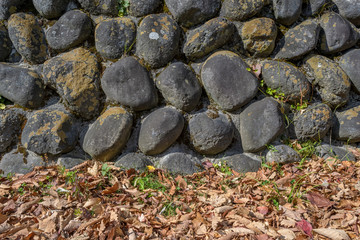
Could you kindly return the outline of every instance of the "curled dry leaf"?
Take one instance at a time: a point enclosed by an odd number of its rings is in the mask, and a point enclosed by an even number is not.
[[[314,229],[313,231],[319,234],[329,238],[333,240],[350,240],[350,238],[344,230],[333,229],[329,228],[317,228],[319,229]]]
[[[312,225],[307,221],[303,219],[303,220],[300,221],[296,223],[296,226],[301,230],[307,235],[312,238]]]
[[[277,232],[286,240],[294,240],[296,237],[295,233],[292,230],[283,228],[283,229],[278,230]]]

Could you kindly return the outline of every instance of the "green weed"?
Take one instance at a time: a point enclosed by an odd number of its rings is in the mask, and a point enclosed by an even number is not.
[[[132,185],[142,191],[147,189],[151,189],[163,192],[165,192],[167,188],[162,184],[159,181],[157,177],[154,173],[147,173],[143,176],[141,176],[134,179],[131,183]]]
[[[118,0],[118,16],[120,17],[127,16],[128,14],[128,9],[130,5],[130,4],[129,0]]]
[[[164,215],[165,216],[174,216],[178,213],[176,213],[176,209],[180,209],[180,207],[175,205],[174,203],[170,201],[166,201],[163,206],[162,211],[161,209],[160,214]]]
[[[106,163],[102,165],[101,172],[102,176],[106,177],[104,176],[107,176],[110,180],[112,176],[110,171],[111,169]]]
[[[220,164],[213,164],[214,168],[223,173],[227,175],[227,176],[231,176],[233,174],[231,169],[226,163],[226,161],[222,161],[220,162],[218,163]]]

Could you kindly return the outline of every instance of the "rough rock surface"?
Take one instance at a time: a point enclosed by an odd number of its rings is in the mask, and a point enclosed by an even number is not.
[[[182,115],[175,109],[166,107],[157,110],[148,115],[144,120],[141,126],[138,144],[139,148],[144,154],[149,155],[153,155],[158,154],[164,151],[169,147],[175,142],[182,132],[184,125],[184,119]]]
[[[297,59],[300,57],[305,55],[311,51],[316,48],[318,42],[320,30],[320,25],[315,21],[311,19],[304,21],[300,24],[293,28],[287,31],[282,40],[280,40],[280,51],[276,54],[275,58],[282,59]]]
[[[233,138],[234,130],[232,124],[227,117],[227,116],[221,113],[217,113],[212,111],[206,111],[192,116],[189,122],[189,128],[190,140],[192,144],[196,151],[202,154],[208,154],[210,155],[217,154],[225,150],[231,143]]]
[[[308,1],[303,1],[303,5],[302,12],[301,14],[306,17],[312,16],[318,13],[322,8],[328,1],[329,0],[306,0]]]
[[[10,38],[9,39],[8,31],[3,24],[0,23],[0,61],[5,61],[5,60],[9,55],[11,53],[12,45]]]
[[[294,124],[296,137],[300,140],[305,140],[310,139],[316,141],[322,139],[329,130],[332,124],[332,117],[333,117],[331,109],[325,104],[312,104],[306,109],[302,112],[297,113],[294,118]]]
[[[88,39],[91,33],[92,27],[92,23],[90,18],[83,12],[79,10],[73,10],[68,12],[67,12],[59,18],[59,20],[51,27],[50,27],[46,33],[46,38],[51,48],[59,51],[63,51],[79,44]]]
[[[262,76],[266,86],[272,88],[270,89],[276,90],[279,94],[282,93],[284,94],[284,98],[292,102],[298,102],[298,103],[302,100],[306,100],[309,98],[311,91],[311,87],[305,75],[293,65],[283,62],[270,60],[262,61]]]
[[[156,79],[156,85],[167,102],[179,109],[189,112],[193,110],[198,104],[201,96],[202,90],[200,85],[196,76],[192,71],[189,66],[181,62],[177,62],[172,64],[165,68]]]
[[[360,49],[354,49],[352,50],[351,50],[345,54],[340,58],[339,63],[340,67],[344,70],[349,77],[352,83],[354,88],[357,92],[358,93],[360,93],[360,67],[359,69],[360,63]]]
[[[105,162],[110,160],[122,151],[127,142],[127,141],[130,136],[133,120],[132,115],[127,112],[122,108],[118,107],[112,107],[107,110],[97,118],[97,119],[90,127],[86,133],[84,139],[82,146],[85,152],[87,152],[93,158],[97,160]]]
[[[36,17],[32,14],[22,13],[15,13],[17,14],[12,14],[8,21],[8,28],[9,36],[16,50],[28,61],[33,64],[38,64],[42,63],[46,60],[47,54],[48,49],[44,31],[41,27],[39,22]],[[31,31],[28,30],[31,29]]]
[[[305,68],[313,80],[312,83],[316,86],[321,97],[323,102],[329,104],[333,108],[337,107],[342,106],[347,103],[349,97],[349,93],[351,84],[349,78],[346,74],[341,68],[338,64],[330,59],[320,55],[312,55],[306,59]]]
[[[73,50],[59,55],[46,61],[43,68],[43,76],[46,84],[54,88],[64,101],[65,106],[67,107],[76,114],[86,119],[90,119],[98,115],[100,106],[100,102],[99,98],[100,94],[99,85],[99,81],[100,71],[96,56],[89,51],[83,48],[77,48]]]
[[[114,165],[117,167],[119,167],[127,169],[133,168],[137,170],[144,170],[148,167],[146,166],[153,166],[153,163],[144,155],[140,153],[129,153],[125,155],[120,157],[121,158],[117,159]]]
[[[33,4],[36,9],[40,14],[42,16],[48,19],[57,18],[61,16],[64,11],[65,11],[69,2],[69,0],[32,0]]]
[[[335,114],[336,116],[334,120],[333,133],[336,139],[340,140],[347,141],[350,143],[356,142],[360,142],[360,106],[358,106],[344,111],[338,112]]]
[[[21,131],[21,125],[24,119],[24,116],[14,111],[8,110],[10,111],[1,111],[0,114],[0,153],[2,153],[6,151],[9,146],[15,142],[18,137],[18,136]]]
[[[220,12],[220,16],[225,17],[231,20],[234,20],[241,21],[251,17],[258,13],[267,3],[269,1],[265,0],[224,0],[222,4],[222,7]]]
[[[222,46],[229,41],[233,34],[235,30],[235,26],[229,21],[224,18],[219,17],[210,20],[198,27],[192,30],[189,30],[186,35],[186,40],[183,47],[183,52],[187,58],[191,60],[203,57],[205,56],[214,50]]]
[[[41,157],[27,150],[25,154],[19,152],[15,149],[8,153],[3,156],[0,162],[0,168],[3,172],[4,177],[5,176],[10,173],[14,173],[25,174],[32,171],[32,169],[36,166],[41,166],[45,165]]]
[[[162,2],[162,0],[129,0],[130,5],[128,10],[130,15],[132,16],[139,17],[145,16],[153,13],[161,6]]]
[[[320,25],[323,30],[320,34],[320,49],[322,53],[326,54],[330,54],[339,52],[354,46],[359,39],[359,34],[354,27],[350,22],[343,18],[339,14],[332,12],[322,15],[320,21]]]
[[[284,126],[283,118],[280,109],[280,105],[274,100],[270,98],[264,98],[263,100],[250,104],[240,115],[240,132],[242,143],[243,150],[246,152],[255,152],[259,151],[263,149],[277,137],[283,132]]]
[[[24,0],[3,0],[1,1],[0,2],[0,20],[4,20],[9,18],[9,16],[17,11],[19,11],[18,10],[24,2]]]
[[[333,0],[334,4],[335,3],[339,10],[340,15],[342,16],[354,24],[358,27],[360,26],[360,1],[358,0]]]
[[[171,153],[167,155],[160,159],[159,163],[159,167],[160,167],[169,171],[174,174],[190,175],[197,172],[202,170],[202,167],[200,162],[195,159],[190,155],[184,153],[180,153],[179,152],[175,153]]]
[[[274,146],[274,149],[270,149],[268,153],[266,155],[266,161],[269,162],[286,163],[295,162],[299,162],[301,159],[299,154],[294,150],[290,147],[286,145],[281,145],[283,144]]]
[[[180,30],[178,24],[174,21],[170,15],[163,13],[161,14],[152,14],[145,17],[141,22],[138,28],[136,42],[136,55],[145,60],[146,63],[153,68],[157,68],[161,67],[165,65],[172,60],[177,52],[178,47],[180,38]]]
[[[2,96],[21,106],[29,108],[37,108],[43,105],[44,101],[45,93],[44,91],[45,87],[39,75],[35,71],[25,68],[23,68],[6,64],[0,63],[0,86],[0,96]]]
[[[257,172],[261,167],[261,161],[256,160],[245,154],[237,154],[235,155],[223,158],[223,161],[234,170],[240,173],[253,172]]]
[[[272,19],[268,18],[258,18],[244,23],[241,32],[241,37],[244,45],[244,49],[249,52],[251,56],[258,57],[265,57],[271,54],[274,49],[275,45],[275,40],[277,36],[277,27],[275,23]]]
[[[202,66],[201,75],[201,80],[208,95],[221,109],[230,111],[235,110],[246,104],[254,97],[258,90],[259,83],[255,76],[247,70],[248,66],[239,56],[232,52],[228,51],[219,51],[210,56]]]
[[[332,146],[328,144],[323,144],[315,148],[316,154],[316,155],[325,159],[330,158],[328,157],[338,159],[342,161],[356,161],[356,160],[355,156],[345,147],[342,147]]]
[[[64,111],[55,109],[41,109],[43,110],[36,111],[29,117],[21,135],[21,143],[25,148],[38,154],[52,154],[54,155],[71,151],[75,146],[78,137],[78,133],[76,121],[72,115]]]
[[[148,71],[133,57],[124,57],[106,69],[101,80],[101,86],[109,101],[113,101],[132,108],[136,111],[140,111],[150,109],[156,105],[158,100],[153,81],[151,80]]]
[[[179,22],[182,26],[186,27],[190,27],[196,25],[205,21],[215,16],[220,8],[221,4],[221,0],[184,0],[180,1],[176,0],[165,0],[166,5],[173,16],[174,16],[175,20]]]
[[[65,169],[70,169],[84,162],[85,160],[80,158],[68,157],[59,157],[56,163],[57,165],[65,167]]]
[[[92,14],[97,15],[102,15],[117,16],[118,14],[118,0],[76,0],[80,3],[81,7]]]
[[[97,51],[104,57],[109,59],[113,59],[120,58],[121,56],[129,51],[134,43],[136,36],[136,26],[134,22],[129,18],[118,18],[108,19],[101,22],[96,26],[95,33],[95,43]]]
[[[301,13],[302,7],[302,0],[272,0],[273,4],[274,14],[277,21],[282,24],[288,26],[293,24],[299,17]]]

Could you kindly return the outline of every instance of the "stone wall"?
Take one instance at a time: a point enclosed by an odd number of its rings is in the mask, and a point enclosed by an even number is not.
[[[116,162],[115,166],[141,169],[151,164],[177,173],[190,174],[201,169],[203,160],[225,161],[239,172],[256,171],[264,160],[281,162],[300,161],[299,154],[285,143],[318,142],[316,152],[323,157],[330,156],[348,160],[355,160],[348,148],[359,147],[360,137],[360,1],[328,0],[180,0],[31,0],[22,1],[4,0],[0,4],[0,102],[0,168],[6,174],[10,172],[26,173],[33,166],[57,163],[69,168],[88,159]]]

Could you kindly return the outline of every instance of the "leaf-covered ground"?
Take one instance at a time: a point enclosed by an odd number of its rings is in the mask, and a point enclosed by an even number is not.
[[[69,170],[57,167],[40,167],[25,175],[3,177],[0,181],[0,239],[132,239],[255,239],[259,240],[274,239],[360,239],[359,231],[360,199],[360,162],[340,161],[336,159],[323,159],[313,157],[313,160],[299,164],[265,165],[256,173],[239,174],[224,166],[213,165],[209,162],[204,163],[206,171],[189,176],[172,176],[161,170],[150,168],[147,172],[140,173],[133,170],[124,171],[111,165],[88,161]],[[360,161],[360,150],[352,150],[356,157]]]

